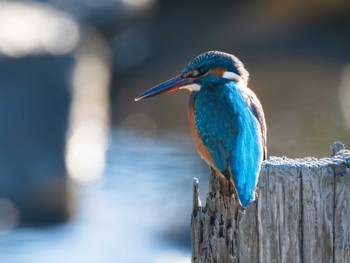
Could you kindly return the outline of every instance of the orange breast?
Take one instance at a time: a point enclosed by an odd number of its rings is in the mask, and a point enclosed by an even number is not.
[[[188,117],[189,125],[193,139],[194,139],[195,145],[201,157],[212,167],[217,170],[218,170],[215,165],[211,156],[211,155],[203,143],[200,137],[200,135],[196,127],[194,111],[194,101],[189,102],[188,111]]]

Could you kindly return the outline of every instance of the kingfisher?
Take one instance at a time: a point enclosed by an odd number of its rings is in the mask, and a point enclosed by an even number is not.
[[[255,192],[261,165],[267,154],[266,145],[266,124],[262,105],[252,90],[247,87],[249,74],[240,60],[233,55],[218,51],[208,51],[191,60],[179,75],[164,82],[146,91],[134,99],[136,101],[181,89],[187,89],[191,91],[188,106],[188,117],[191,133],[200,156],[215,170],[233,184],[240,205],[244,208],[255,199]]]

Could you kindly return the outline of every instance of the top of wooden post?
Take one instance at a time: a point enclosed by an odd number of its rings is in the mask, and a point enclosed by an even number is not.
[[[331,157],[321,158],[308,157],[292,159],[285,157],[271,157],[263,162],[258,185],[258,197],[256,201],[249,204],[245,213],[241,213],[234,195],[228,191],[227,181],[213,171],[210,178],[209,189],[205,205],[201,206],[198,194],[198,180],[194,184],[194,203],[192,217],[192,262],[196,263],[207,262],[301,262],[350,262],[350,151],[346,150],[342,143],[336,142],[330,147]]]

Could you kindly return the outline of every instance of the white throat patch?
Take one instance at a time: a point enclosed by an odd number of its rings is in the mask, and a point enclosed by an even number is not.
[[[233,80],[239,82],[243,79],[240,76],[233,72],[227,71],[225,71],[222,76],[222,78],[228,79],[229,80]]]
[[[179,89],[187,89],[191,91],[199,91],[201,88],[201,86],[197,84],[193,83],[194,84],[185,85],[187,86],[183,86]]]

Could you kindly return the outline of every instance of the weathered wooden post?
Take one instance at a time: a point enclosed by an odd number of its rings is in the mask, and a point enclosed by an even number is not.
[[[350,151],[342,149],[340,142],[331,146],[332,157],[319,159],[314,158],[294,159],[289,159],[285,157],[271,157],[263,163],[258,185],[258,197],[256,201],[249,204],[244,214],[239,210],[234,196],[230,193],[226,180],[212,172],[205,206],[201,205],[198,194],[198,179],[194,180],[194,201],[191,221],[192,239],[192,263],[213,262],[221,263],[232,262],[304,262],[308,263],[317,262],[350,262]]]

